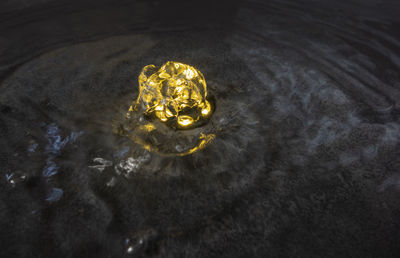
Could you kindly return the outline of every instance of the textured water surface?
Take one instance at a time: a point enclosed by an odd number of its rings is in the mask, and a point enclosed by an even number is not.
[[[1,257],[278,257],[397,257],[400,251],[397,245],[400,236],[399,209],[400,65],[399,5],[394,1],[294,1],[243,1],[226,6],[205,1],[197,13],[178,0],[172,6],[163,1],[80,2],[46,1],[6,1],[0,15],[0,244]],[[192,65],[204,74],[210,94],[216,99],[216,110],[209,121],[219,129],[213,142],[203,150],[184,157],[169,157],[150,152],[127,138],[113,133],[138,93],[137,77],[143,66],[151,64],[161,65],[168,59]],[[186,13],[173,19],[160,10],[168,10],[170,15]]]

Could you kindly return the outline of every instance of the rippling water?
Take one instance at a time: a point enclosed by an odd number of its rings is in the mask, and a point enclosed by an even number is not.
[[[267,256],[302,257],[395,257],[399,255],[397,243],[400,236],[399,211],[400,71],[400,38],[399,21],[400,5],[395,1],[276,1],[241,1],[237,3],[200,3],[198,12],[190,8],[191,2],[141,1],[85,2],[44,1],[6,1],[0,13],[0,211],[0,254],[4,257],[122,257],[126,256],[193,257],[263,257]],[[137,77],[142,67],[148,64],[160,65],[169,59],[193,65],[204,74],[210,93],[216,98],[216,109],[210,121],[219,128],[214,141],[203,150],[184,157],[165,157],[147,151],[127,138],[116,135],[114,131],[138,93]]]

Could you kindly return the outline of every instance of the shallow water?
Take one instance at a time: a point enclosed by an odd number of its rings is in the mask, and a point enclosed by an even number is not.
[[[301,1],[277,1],[243,1],[226,6],[205,1],[198,12],[162,1],[136,2],[122,1],[118,4],[109,1],[72,3],[60,1],[7,1],[0,15],[0,134],[0,184],[1,190],[0,207],[1,257],[119,257],[130,256],[191,257],[282,256],[311,257],[315,256],[394,257],[399,255],[397,240],[399,236],[399,154],[400,36],[398,15],[400,7],[395,1]],[[185,157],[172,157],[150,152],[127,138],[114,133],[115,126],[123,122],[125,113],[138,94],[137,78],[142,67],[149,64],[161,65],[169,59],[193,65],[204,74],[210,94],[215,97],[216,109],[210,121],[218,130],[215,140],[204,149]],[[187,9],[187,14],[173,19],[160,10],[173,15]]]

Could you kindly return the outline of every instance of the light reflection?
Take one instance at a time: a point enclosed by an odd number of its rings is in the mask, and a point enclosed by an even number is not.
[[[178,124],[184,127],[191,125],[193,122],[193,118],[189,116],[183,115],[178,117]]]
[[[194,125],[199,122],[207,118],[211,112],[211,105],[207,99],[207,87],[204,77],[200,71],[193,67],[188,65],[171,61],[167,61],[158,71],[154,65],[148,65],[144,67],[139,77],[139,95],[135,104],[137,108],[130,106],[128,113],[128,118],[130,115],[129,113],[140,107],[144,109],[145,114],[149,115],[153,115],[163,122],[171,122],[168,124],[176,124],[178,128],[184,129]]]
[[[130,106],[124,123],[115,128],[116,133],[128,137],[148,151],[157,153],[164,156],[182,156],[191,154],[205,147],[215,138],[215,129],[211,123],[207,123],[213,112],[213,106],[207,93],[207,88],[205,79],[201,72],[194,67],[178,62],[168,61],[158,69],[155,65],[148,65],[143,68],[139,76],[139,93],[135,102]],[[136,173],[141,162],[129,159],[116,166],[116,171],[128,171],[127,174]]]
[[[45,148],[45,153],[47,156],[46,160],[46,164],[43,169],[42,176],[46,178],[50,178],[56,175],[59,171],[60,167],[57,163],[57,158],[61,155],[62,151],[67,144],[75,142],[79,136],[83,134],[83,131],[77,132],[71,132],[71,134],[67,136],[63,139],[61,135],[61,130],[56,124],[52,123],[53,124],[48,125],[45,137],[46,137],[47,141]],[[46,201],[51,202],[55,202],[62,198],[63,193],[63,189],[55,187],[52,187],[47,194]],[[48,181],[50,185],[51,184],[49,179]]]

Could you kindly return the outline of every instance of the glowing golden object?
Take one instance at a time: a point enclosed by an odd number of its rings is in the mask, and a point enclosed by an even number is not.
[[[139,76],[139,94],[135,102],[130,106],[125,123],[117,125],[116,132],[121,135],[127,136],[147,150],[165,156],[182,156],[191,154],[202,149],[213,141],[215,137],[215,130],[211,123],[206,123],[211,116],[213,109],[211,104],[207,98],[207,89],[205,80],[201,72],[191,66],[176,62],[168,61],[158,69],[153,65],[148,65],[143,68]],[[176,129],[192,129],[190,130],[174,130]]]
[[[168,61],[157,70],[154,65],[148,65],[144,67],[139,77],[139,95],[135,104],[145,110],[144,111],[146,115],[155,116],[161,121],[178,128],[189,128],[194,126],[198,122],[202,121],[211,114],[211,106],[207,99],[207,89],[205,79],[201,72],[191,66],[173,61]],[[132,106],[129,111],[133,111]]]

